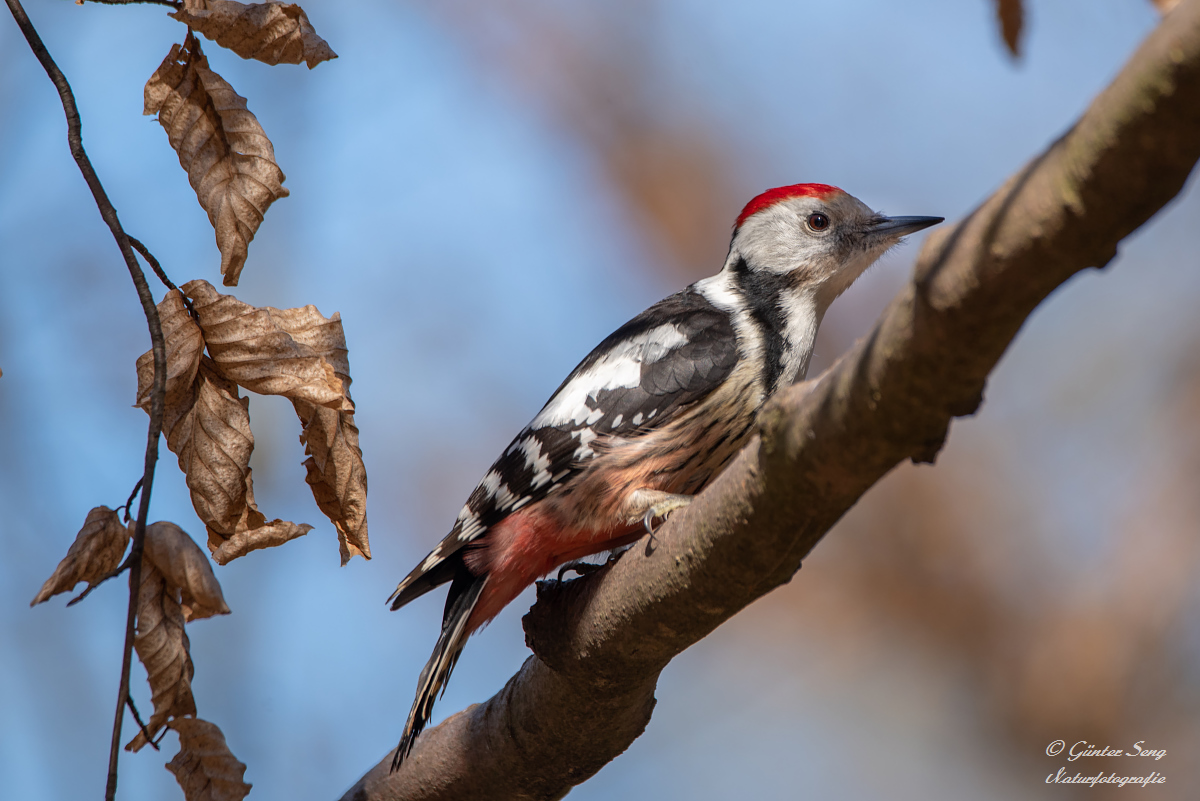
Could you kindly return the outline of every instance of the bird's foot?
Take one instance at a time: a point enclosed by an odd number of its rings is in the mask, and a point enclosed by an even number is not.
[[[644,493],[645,499],[649,503],[641,517],[641,524],[648,535],[653,539],[656,531],[673,511],[688,506],[692,501],[692,496],[659,492],[639,491]],[[660,524],[655,527],[655,519]]]
[[[573,571],[580,576],[585,576],[596,572],[606,566],[585,561],[581,559],[569,562],[561,566],[557,575],[557,580],[561,583],[566,572]]]

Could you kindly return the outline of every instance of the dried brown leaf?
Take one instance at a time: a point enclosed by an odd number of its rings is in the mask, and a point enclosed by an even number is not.
[[[182,293],[178,290],[169,290],[157,307],[159,314],[166,347],[166,398],[167,420],[173,420],[190,407],[193,396],[193,385],[204,348],[203,334],[185,307]],[[149,413],[150,399],[154,376],[152,351],[147,351],[138,358],[136,363],[138,386],[136,405]]]
[[[226,286],[236,285],[247,256],[247,249],[271,203],[290,194],[281,184],[286,179],[276,162],[272,144],[259,123],[230,85],[209,68],[198,41],[190,32],[183,46],[175,45],[146,85],[144,93],[144,114],[157,115],[216,233],[216,241],[222,255],[221,273]]]
[[[193,406],[168,433],[168,448],[178,456],[180,469],[184,472],[196,512],[209,528],[222,532],[231,532],[244,510],[250,458],[253,448],[253,436],[249,426],[248,399],[239,397],[237,386],[222,375],[208,358],[203,357],[195,383],[195,400]]]
[[[189,651],[189,641],[184,628],[185,621],[179,598],[179,590],[169,585],[165,577],[149,562],[144,561],[138,599],[137,626],[133,645],[147,672],[155,711],[146,723],[146,730],[153,738],[170,719],[197,713],[191,689],[194,670]],[[140,730],[125,748],[137,752],[149,742]]]
[[[306,480],[320,509],[334,524],[338,532],[342,565],[355,554],[371,559],[366,512],[367,477],[359,443],[359,433],[352,413],[338,412],[295,400],[294,405],[303,427],[300,439],[309,457],[305,460]]]
[[[354,554],[370,559],[366,512],[367,476],[352,411],[335,411],[295,399],[293,403],[302,424],[300,440],[309,456],[304,463],[307,482],[321,511],[333,522],[338,533],[341,558],[343,566]],[[352,380],[349,374],[348,352],[339,314],[335,312],[327,321],[312,305],[302,309],[288,310],[280,319],[280,324],[300,342],[312,348],[332,364],[342,384],[345,397],[350,398],[349,388]]]
[[[181,417],[168,433],[168,448],[177,455],[197,513],[207,528],[209,548],[220,565],[255,549],[277,545],[307,533],[311,526],[278,520],[268,522],[254,502],[250,458],[253,448],[253,436],[249,426],[248,398],[239,398],[236,384],[224,377],[210,359],[202,357],[196,380],[195,401],[190,411]]]
[[[193,302],[209,352],[223,374],[245,388],[260,394],[273,394],[332,408],[353,411],[353,406],[335,369],[340,366],[348,367],[339,316],[325,319],[312,305],[299,309],[258,308],[242,302],[232,295],[222,295],[207,281],[195,280],[184,285],[183,290]]]
[[[277,546],[304,535],[312,529],[312,525],[295,523],[278,519],[268,521],[253,505],[252,491],[250,495],[251,507],[247,509],[235,530],[228,538],[215,538],[213,530],[209,531],[209,545],[214,560],[219,564],[226,564],[234,559],[256,550]]]
[[[31,606],[44,602],[54,595],[71,591],[78,582],[87,581],[90,586],[104,578],[119,566],[129,540],[129,533],[116,512],[104,506],[90,510],[80,531],[63,559],[32,601]]]
[[[1003,39],[1010,53],[1014,58],[1020,55],[1020,40],[1023,29],[1024,14],[1022,0],[997,0],[997,13]]]
[[[185,0],[183,8],[170,16],[194,29],[220,45],[233,51],[243,58],[259,60],[270,65],[307,63],[310,70],[320,63],[337,57],[325,40],[318,36],[303,10],[297,5],[272,2],[248,4],[226,0]]]
[[[161,521],[147,526],[145,538],[144,555],[164,577],[170,586],[178,589],[185,622],[206,618],[220,614],[229,614],[230,610],[223,597],[220,585],[213,572],[208,558],[190,536],[178,526],[171,522]]]
[[[1152,0],[1153,3],[1158,9],[1162,15],[1166,15],[1168,13],[1178,5],[1179,0]]]
[[[180,751],[165,767],[175,775],[188,801],[241,801],[253,786],[242,781],[246,766],[233,756],[220,729],[214,724],[198,718],[180,718],[168,725],[179,733]]]

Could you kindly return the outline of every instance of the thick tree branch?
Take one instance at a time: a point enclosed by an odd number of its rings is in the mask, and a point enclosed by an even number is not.
[[[568,584],[545,582],[525,624],[532,656],[498,695],[471,707],[423,735],[400,771],[389,775],[390,754],[346,793],[344,800],[559,798],[623,751],[641,732],[650,718],[657,675],[670,660],[751,602],[791,578],[813,546],[870,486],[903,460],[933,461],[954,417],[972,414],[980,404],[987,377],[1031,311],[1053,290],[1083,268],[1103,266],[1115,256],[1119,242],[1178,194],[1200,155],[1200,0],[1187,0],[1167,17],[1074,127],[961,223],[929,238],[910,282],[887,309],[873,332],[823,375],[772,400],[762,417],[761,436],[689,507],[671,518],[651,550],[643,541],[610,568]]]

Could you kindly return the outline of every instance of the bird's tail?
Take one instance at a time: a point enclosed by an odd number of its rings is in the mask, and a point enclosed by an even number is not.
[[[391,769],[397,770],[411,751],[417,737],[428,723],[436,697],[444,688],[470,633],[467,623],[487,582],[487,575],[476,577],[464,568],[455,576],[448,595],[441,633],[431,657],[420,674],[416,696],[405,725],[403,733],[393,759]]]

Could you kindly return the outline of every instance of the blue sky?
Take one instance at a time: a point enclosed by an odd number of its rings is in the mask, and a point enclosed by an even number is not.
[[[304,3],[316,27],[341,57],[312,71],[246,62],[205,42],[211,63],[248,101],[271,137],[292,194],[269,210],[235,294],[251,304],[342,312],[368,469],[373,560],[338,568],[336,539],[305,488],[295,421],[282,399],[253,397],[256,496],[265,514],[315,524],[308,537],[216,570],[234,615],[189,626],[200,715],[221,725],[259,799],[335,798],[394,744],[440,618],[440,597],[389,614],[383,603],[396,581],[440,538],[475,481],[577,361],[615,326],[677,287],[651,265],[655,255],[591,154],[537,104],[495,74],[424,3]],[[134,360],[149,344],[126,270],[68,154],[59,100],[11,22],[0,22],[0,499],[0,710],[0,773],[17,798],[74,798],[101,792],[126,602],[117,581],[68,611],[59,599],[27,609],[92,506],[121,504],[140,471],[146,416],[134,407]],[[1000,47],[990,2],[673,2],[640,20],[657,54],[646,77],[654,98],[703,117],[724,133],[748,192],[803,180],[834,183],[889,213],[961,217],[1069,125],[1158,21],[1150,2],[1032,2],[1025,57],[1015,64]],[[1039,789],[989,757],[969,714],[970,686],[929,680],[929,656],[893,641],[871,646],[888,657],[870,664],[787,640],[745,659],[760,644],[740,617],[675,662],[663,676],[655,718],[640,741],[571,797],[729,798],[750,781],[766,797],[794,797],[801,783],[817,798],[1033,797]],[[1036,506],[1055,568],[1069,579],[1096,562],[1174,432],[1154,428],[1180,365],[1200,338],[1195,182],[1172,206],[1126,242],[1111,268],[1077,276],[1035,312],[995,373],[980,417],[955,424],[944,462],[986,443],[1026,505]],[[149,246],[178,284],[195,277],[219,283],[213,234],[159,125],[142,115],[141,86],[184,30],[155,6],[111,7],[31,0],[26,7],[72,84],[84,118],[84,143],[127,229]],[[470,645],[437,712],[441,717],[494,693],[525,659],[520,600]],[[834,307],[827,324],[860,336],[907,273],[918,246],[893,252]],[[173,456],[162,448],[151,519],[170,519],[203,538]],[[173,798],[166,753],[122,757],[121,798]],[[133,681],[143,710],[150,702],[138,668]]]

